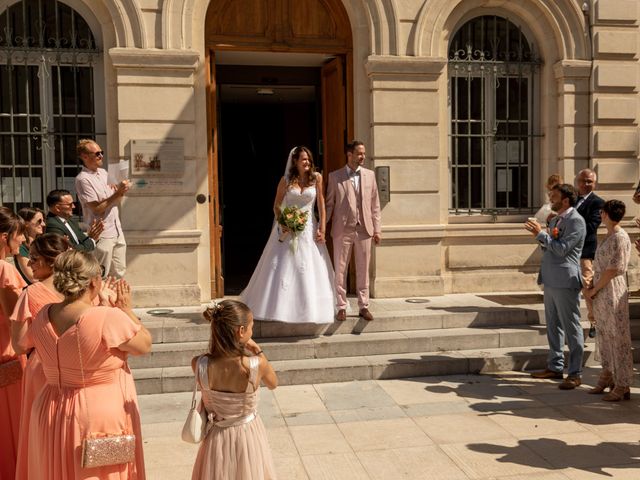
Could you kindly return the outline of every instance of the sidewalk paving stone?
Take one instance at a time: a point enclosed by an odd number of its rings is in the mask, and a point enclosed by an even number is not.
[[[631,401],[613,403],[601,402],[601,396],[586,394],[599,375],[599,368],[585,368],[583,387],[569,392],[558,390],[556,381],[534,379],[520,371],[493,375],[462,375],[325,384],[288,386],[271,391],[261,388],[259,413],[265,425],[279,480],[343,480],[350,479],[401,480],[586,480],[608,478],[619,480],[638,480],[640,472],[640,387],[633,387]],[[173,480],[190,479],[198,446],[181,442],[180,433],[190,405],[191,393],[144,395],[139,396],[148,479]]]

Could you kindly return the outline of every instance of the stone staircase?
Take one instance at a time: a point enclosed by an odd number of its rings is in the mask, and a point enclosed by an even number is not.
[[[351,315],[345,322],[326,325],[302,324],[292,325],[275,322],[254,322],[254,337],[264,350],[277,372],[280,384],[285,385],[472,373],[544,368],[547,353],[542,296],[537,294],[520,295],[502,296],[451,295],[426,299],[426,303],[407,303],[399,299],[372,301],[371,309],[377,319],[370,323]],[[208,348],[209,324],[201,318],[200,309],[182,309],[166,316],[153,316],[143,312],[138,312],[155,339],[152,353],[142,357],[131,357],[130,361],[139,394],[187,391],[193,388],[193,377],[190,364],[193,357],[204,352]],[[635,362],[640,362],[640,302],[631,302],[632,329]],[[589,338],[585,356],[586,363],[594,363],[594,342]],[[584,322],[585,337],[589,322]]]

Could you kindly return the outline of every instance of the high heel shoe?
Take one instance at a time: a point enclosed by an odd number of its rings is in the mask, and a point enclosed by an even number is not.
[[[603,401],[616,402],[623,400],[630,400],[630,387],[616,387],[602,398]]]
[[[606,374],[604,375],[600,375],[596,386],[588,391],[587,393],[592,394],[602,394],[608,387],[610,391],[613,391],[615,386],[613,382],[612,374]]]

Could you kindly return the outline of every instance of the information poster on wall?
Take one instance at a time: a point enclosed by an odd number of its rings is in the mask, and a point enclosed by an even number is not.
[[[131,174],[133,177],[138,176],[153,177],[151,176],[181,176],[184,172],[184,139],[164,139],[160,140],[131,140]]]
[[[134,196],[138,193],[148,195],[183,194],[194,193],[196,189],[195,166],[194,160],[185,160],[183,139],[165,139],[161,140],[131,140],[131,157],[130,164],[132,189],[130,193]]]

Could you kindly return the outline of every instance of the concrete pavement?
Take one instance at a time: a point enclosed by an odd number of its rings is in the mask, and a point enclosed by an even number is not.
[[[465,375],[284,386],[272,391],[262,388],[259,411],[266,428],[280,480],[422,479],[437,480],[493,479],[516,480],[585,480],[596,479],[637,480],[640,476],[640,384],[637,377],[631,400],[612,404],[586,393],[597,377],[600,369],[591,367],[585,369],[582,386],[574,391],[560,391],[554,381],[533,379],[524,372],[506,372],[495,375]],[[140,395],[147,474],[150,480],[189,479],[197,447],[180,441],[180,430],[188,412],[191,393]]]

